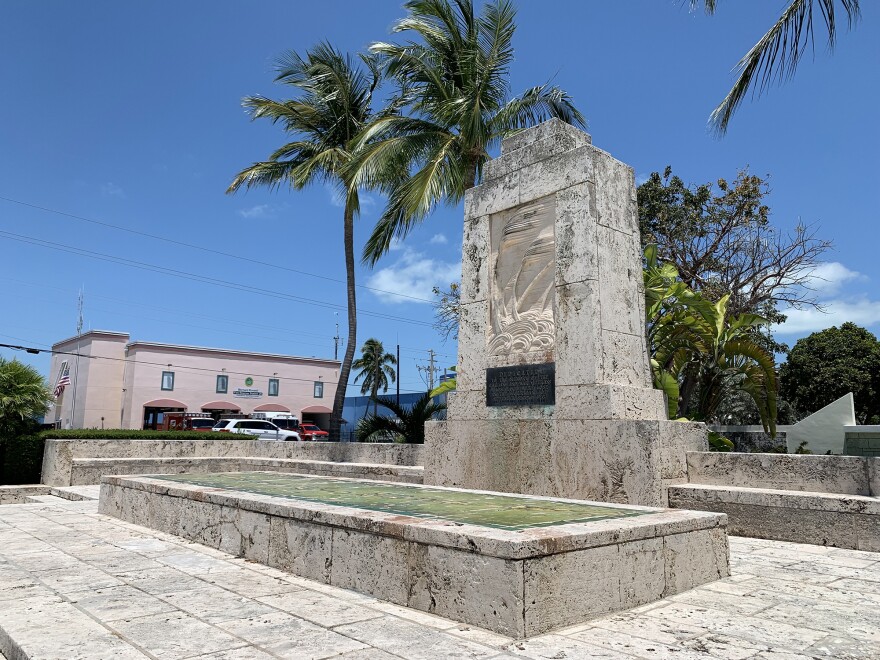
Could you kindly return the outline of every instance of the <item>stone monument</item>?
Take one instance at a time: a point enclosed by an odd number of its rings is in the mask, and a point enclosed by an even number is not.
[[[589,135],[559,120],[552,120],[503,140],[500,157],[485,164],[483,184],[467,192],[465,204],[457,389],[449,398],[447,420],[427,424],[425,484],[654,506],[666,504],[665,486],[686,481],[685,451],[708,449],[703,424],[667,421],[664,394],[652,387],[645,333],[641,253],[633,169],[593,146]]]

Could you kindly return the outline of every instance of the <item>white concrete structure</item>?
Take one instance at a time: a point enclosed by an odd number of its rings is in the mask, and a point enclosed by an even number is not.
[[[172,411],[205,412],[213,415],[262,411],[292,412],[302,419],[308,419],[323,427],[328,425],[340,362],[331,360],[129,340],[128,333],[93,330],[54,344],[49,382],[54,389],[64,369],[69,369],[70,381],[45,419],[64,428],[123,428],[136,429],[154,426],[160,422],[162,413]]]
[[[779,430],[786,432],[787,447],[789,452],[793,453],[801,442],[807,442],[806,448],[815,454],[824,454],[829,451],[833,454],[842,454],[844,450],[846,426],[853,426],[857,424],[854,411],[854,399],[852,393],[848,393],[793,425],[779,426]]]

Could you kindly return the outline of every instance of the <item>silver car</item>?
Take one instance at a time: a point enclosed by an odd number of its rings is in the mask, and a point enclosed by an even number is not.
[[[265,420],[247,419],[222,419],[215,423],[212,429],[215,432],[226,432],[250,435],[266,440],[291,441],[297,441],[301,440],[300,436],[297,432],[283,429],[270,422]]]

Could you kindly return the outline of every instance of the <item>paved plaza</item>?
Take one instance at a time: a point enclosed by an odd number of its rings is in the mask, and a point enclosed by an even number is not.
[[[9,660],[97,658],[200,658],[237,659],[338,657],[353,660],[464,658],[529,658],[536,659],[615,658],[737,659],[796,660],[808,658],[880,658],[880,554],[743,538],[731,538],[731,577],[637,609],[531,639],[519,641],[288,574],[164,534],[98,514],[96,500],[76,501],[43,495],[37,503],[0,506],[0,649]],[[80,495],[96,495],[96,487],[78,489]]]

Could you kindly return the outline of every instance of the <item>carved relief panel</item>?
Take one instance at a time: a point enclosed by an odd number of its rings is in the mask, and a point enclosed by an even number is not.
[[[496,356],[552,350],[555,339],[555,322],[553,309],[555,300],[555,196],[551,196],[493,215],[490,219],[490,320],[488,344],[489,355]]]

